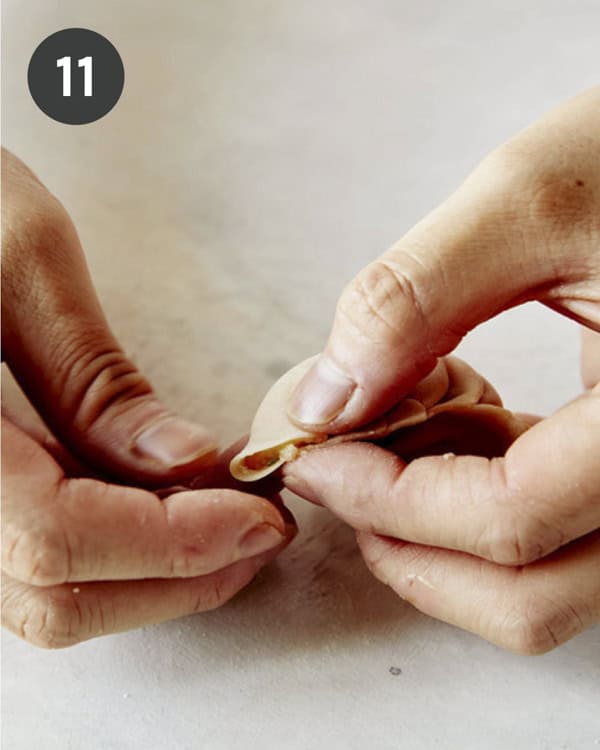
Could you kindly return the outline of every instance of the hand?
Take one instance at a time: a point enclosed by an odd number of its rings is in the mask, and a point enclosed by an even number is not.
[[[172,414],[154,395],[149,384],[126,357],[108,328],[92,286],[76,231],[62,206],[17,158],[3,150],[2,179],[2,341],[4,360],[50,430],[3,406],[2,439],[2,577],[3,623],[34,644],[49,647],[66,646],[93,637],[213,608],[227,601],[291,540],[295,530],[274,505],[263,498],[228,489],[176,492],[163,499],[145,488],[182,484],[217,464],[216,444],[209,432]]]
[[[586,326],[587,352],[584,362],[585,394],[522,434],[503,457],[491,459],[469,456],[428,456],[407,464],[379,447],[352,444],[309,452],[286,468],[286,483],[294,491],[326,506],[357,529],[361,551],[372,572],[422,611],[475,632],[496,643],[521,653],[545,652],[600,618],[600,336],[591,329],[600,330],[600,87],[573,99],[492,153],[445,203],[422,221],[388,252],[361,272],[342,293],[326,351],[292,396],[290,418],[313,431],[342,432],[385,411],[400,389],[407,390],[430,370],[439,356],[449,353],[470,329],[504,309],[534,299]]]

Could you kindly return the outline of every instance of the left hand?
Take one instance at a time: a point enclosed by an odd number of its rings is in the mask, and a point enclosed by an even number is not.
[[[147,380],[127,357],[110,330],[94,291],[76,229],[63,206],[18,158],[2,150],[2,349],[10,370],[36,410],[26,413],[2,397],[2,624],[38,647],[64,647],[95,637],[211,609],[227,602],[290,542],[296,531],[290,516],[280,505],[246,492],[221,475],[227,464],[217,463],[216,443],[207,429],[176,416],[157,398]],[[193,490],[177,491],[190,482],[195,477]],[[268,497],[276,495],[278,487],[265,488]]]

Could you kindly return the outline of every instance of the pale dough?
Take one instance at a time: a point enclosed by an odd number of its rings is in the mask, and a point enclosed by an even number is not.
[[[333,435],[315,434],[297,427],[287,418],[287,405],[290,395],[317,357],[312,357],[289,370],[271,388],[258,408],[252,424],[248,444],[231,461],[230,470],[234,478],[243,481],[256,481],[275,471],[286,462],[294,459],[302,451],[346,441],[370,441],[387,439],[387,445],[404,458],[426,453],[429,446],[432,452],[441,452],[455,442],[483,455],[501,453],[528,426],[509,411],[503,408],[499,396],[490,384],[467,364],[455,357],[440,359],[432,372],[420,382],[391,409],[378,419],[348,433]],[[409,429],[422,424],[422,430]]]

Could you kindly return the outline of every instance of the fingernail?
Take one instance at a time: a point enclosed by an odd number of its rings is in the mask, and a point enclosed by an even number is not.
[[[215,449],[216,445],[214,439],[205,428],[191,423],[178,417],[168,417],[152,425],[140,434],[135,440],[134,449],[140,454],[170,467],[187,464]]]
[[[273,526],[267,523],[261,523],[248,531],[239,541],[238,548],[241,557],[245,558],[254,556],[267,551],[284,542],[284,535]]]
[[[329,423],[342,412],[356,387],[356,383],[332,364],[328,358],[322,356],[311,368],[296,388],[289,403],[289,414],[298,422],[309,425],[319,425]]]

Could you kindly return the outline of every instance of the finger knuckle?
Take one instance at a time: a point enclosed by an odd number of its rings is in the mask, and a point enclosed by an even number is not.
[[[226,580],[220,573],[212,575],[210,582],[203,582],[198,590],[192,592],[190,611],[192,613],[199,613],[217,609],[228,601],[234,593],[227,584]]]
[[[54,529],[38,527],[23,529],[10,525],[3,532],[3,568],[16,579],[26,583],[41,586],[46,586],[61,583],[68,580],[70,572],[70,560],[71,556],[66,537]]]
[[[575,607],[567,602],[560,603],[534,592],[523,598],[516,608],[505,618],[502,627],[501,645],[516,653],[524,655],[540,655],[552,650],[583,629],[582,619]]]
[[[393,542],[380,542],[361,547],[362,554],[367,566],[376,578],[392,588],[402,597],[413,601],[415,594],[415,582],[427,575],[428,571],[436,566],[440,550],[422,545],[412,544],[395,538]]]
[[[539,517],[511,507],[495,514],[492,522],[488,525],[482,538],[477,553],[481,556],[497,564],[509,566],[519,566],[526,565],[545,556],[562,545],[563,539],[561,532]]]
[[[343,293],[338,304],[338,314],[362,335],[380,343],[399,340],[408,325],[412,323],[423,327],[427,321],[423,308],[423,294],[413,276],[400,264],[392,264],[379,260],[370,264],[358,274]]]
[[[388,567],[395,564],[396,554],[395,549],[390,545],[379,543],[376,544],[370,543],[366,545],[361,545],[361,552],[365,563],[369,570],[379,579],[388,578]]]
[[[85,620],[88,616],[73,593],[62,590],[46,591],[42,589],[32,596],[23,608],[19,628],[19,635],[32,644],[41,648],[52,649],[65,648],[76,644],[88,637],[90,632],[89,623]]]
[[[131,362],[107,335],[103,325],[101,321],[72,332],[61,343],[57,351],[57,377],[61,385],[61,409],[71,415],[71,423],[77,430],[89,431],[108,409],[117,410],[129,408],[133,400],[138,400],[152,392],[151,387]]]
[[[206,526],[197,530],[191,530],[189,523],[189,502],[182,502],[183,494],[170,497],[160,505],[164,517],[166,526],[171,543],[169,551],[169,577],[176,578],[190,578],[209,573],[212,565],[216,562],[213,558],[215,537],[218,529]]]

